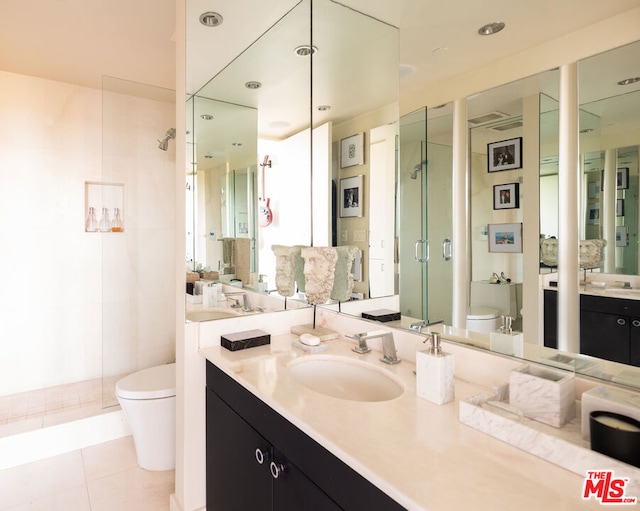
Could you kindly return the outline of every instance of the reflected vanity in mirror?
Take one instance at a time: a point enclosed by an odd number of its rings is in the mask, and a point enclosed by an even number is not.
[[[492,222],[521,222],[530,192],[527,183],[539,178],[540,188],[540,225],[539,236],[557,249],[558,227],[558,160],[559,140],[557,71],[552,71],[476,95],[468,101],[472,143],[471,212],[472,280],[487,280],[492,273],[504,271],[515,282],[522,282],[523,293],[544,294],[544,307],[537,312],[545,327],[538,335],[525,331],[525,357],[608,380],[639,387],[640,377],[626,365],[640,365],[640,344],[634,339],[635,329],[640,327],[640,318],[634,317],[635,303],[634,287],[639,287],[637,241],[638,207],[637,201],[638,147],[640,140],[640,85],[626,84],[624,75],[640,53],[640,42],[579,61],[581,185],[579,190],[581,255],[580,262],[582,284],[579,291],[581,340],[575,353],[556,352],[557,340],[556,325],[563,319],[557,317],[558,267],[552,260],[545,263],[541,253],[538,281],[527,279],[522,255],[498,255],[488,253],[485,226]],[[488,144],[522,136],[524,145],[538,144],[536,133],[527,135],[527,117],[513,108],[524,103],[534,95],[539,114],[539,176],[526,161],[523,169],[491,173],[482,171]],[[507,212],[493,211],[490,198],[493,185],[503,185],[518,182],[521,199],[518,207]],[[613,306],[621,304],[627,308],[624,315]],[[474,128],[474,118],[483,120]],[[541,345],[535,350],[536,337]],[[484,114],[495,116],[492,122]]]

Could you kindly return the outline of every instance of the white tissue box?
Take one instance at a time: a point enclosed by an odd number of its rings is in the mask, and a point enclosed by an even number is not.
[[[519,368],[511,371],[509,386],[509,400],[510,404],[520,409],[525,417],[559,428],[575,417],[575,374],[529,365],[524,365]]]

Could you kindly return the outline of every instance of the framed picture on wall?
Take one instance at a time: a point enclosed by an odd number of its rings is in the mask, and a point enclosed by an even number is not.
[[[352,177],[340,179],[340,194],[339,198],[340,202],[340,217],[363,217],[363,175],[360,175]]]
[[[595,225],[599,224],[600,207],[598,203],[592,203],[587,205],[587,225]]]
[[[510,183],[508,184],[494,185],[493,190],[493,210],[511,209],[515,209],[519,208],[519,183]]]
[[[616,226],[616,242],[615,240],[616,247],[626,247],[629,245],[628,240],[628,226]]]
[[[491,143],[487,145],[488,172],[494,172],[510,170],[522,168],[522,137],[515,138]]]
[[[489,224],[488,228],[489,252],[500,253],[522,253],[522,223],[508,223],[506,224]]]
[[[616,176],[616,189],[629,189],[629,168],[618,168]]]
[[[624,215],[624,199],[617,199],[616,202],[616,217],[623,217]]]
[[[345,138],[340,141],[340,153],[341,157],[340,162],[340,167],[345,168],[357,165],[362,165],[364,162],[364,133],[359,133],[346,138]]]

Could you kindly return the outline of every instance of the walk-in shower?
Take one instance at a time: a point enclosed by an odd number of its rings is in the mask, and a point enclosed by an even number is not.
[[[158,146],[160,150],[166,151],[168,148],[168,143],[170,139],[175,139],[176,134],[176,130],[174,128],[170,128],[166,133],[163,139],[158,139],[159,146]]]

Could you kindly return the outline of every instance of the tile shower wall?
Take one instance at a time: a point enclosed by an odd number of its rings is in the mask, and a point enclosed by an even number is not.
[[[0,71],[0,230],[1,234],[0,269],[0,396],[102,377],[103,321],[111,308],[120,310],[105,335],[135,345],[137,364],[171,356],[173,348],[174,329],[172,317],[172,286],[174,233],[173,157],[157,148],[157,141],[174,122],[174,104],[131,97],[126,117],[119,128],[132,140],[122,148],[118,165],[123,175],[108,178],[126,183],[127,231],[119,236],[84,232],[84,181],[103,181],[103,93],[99,90]],[[108,280],[116,273],[121,278]]]

